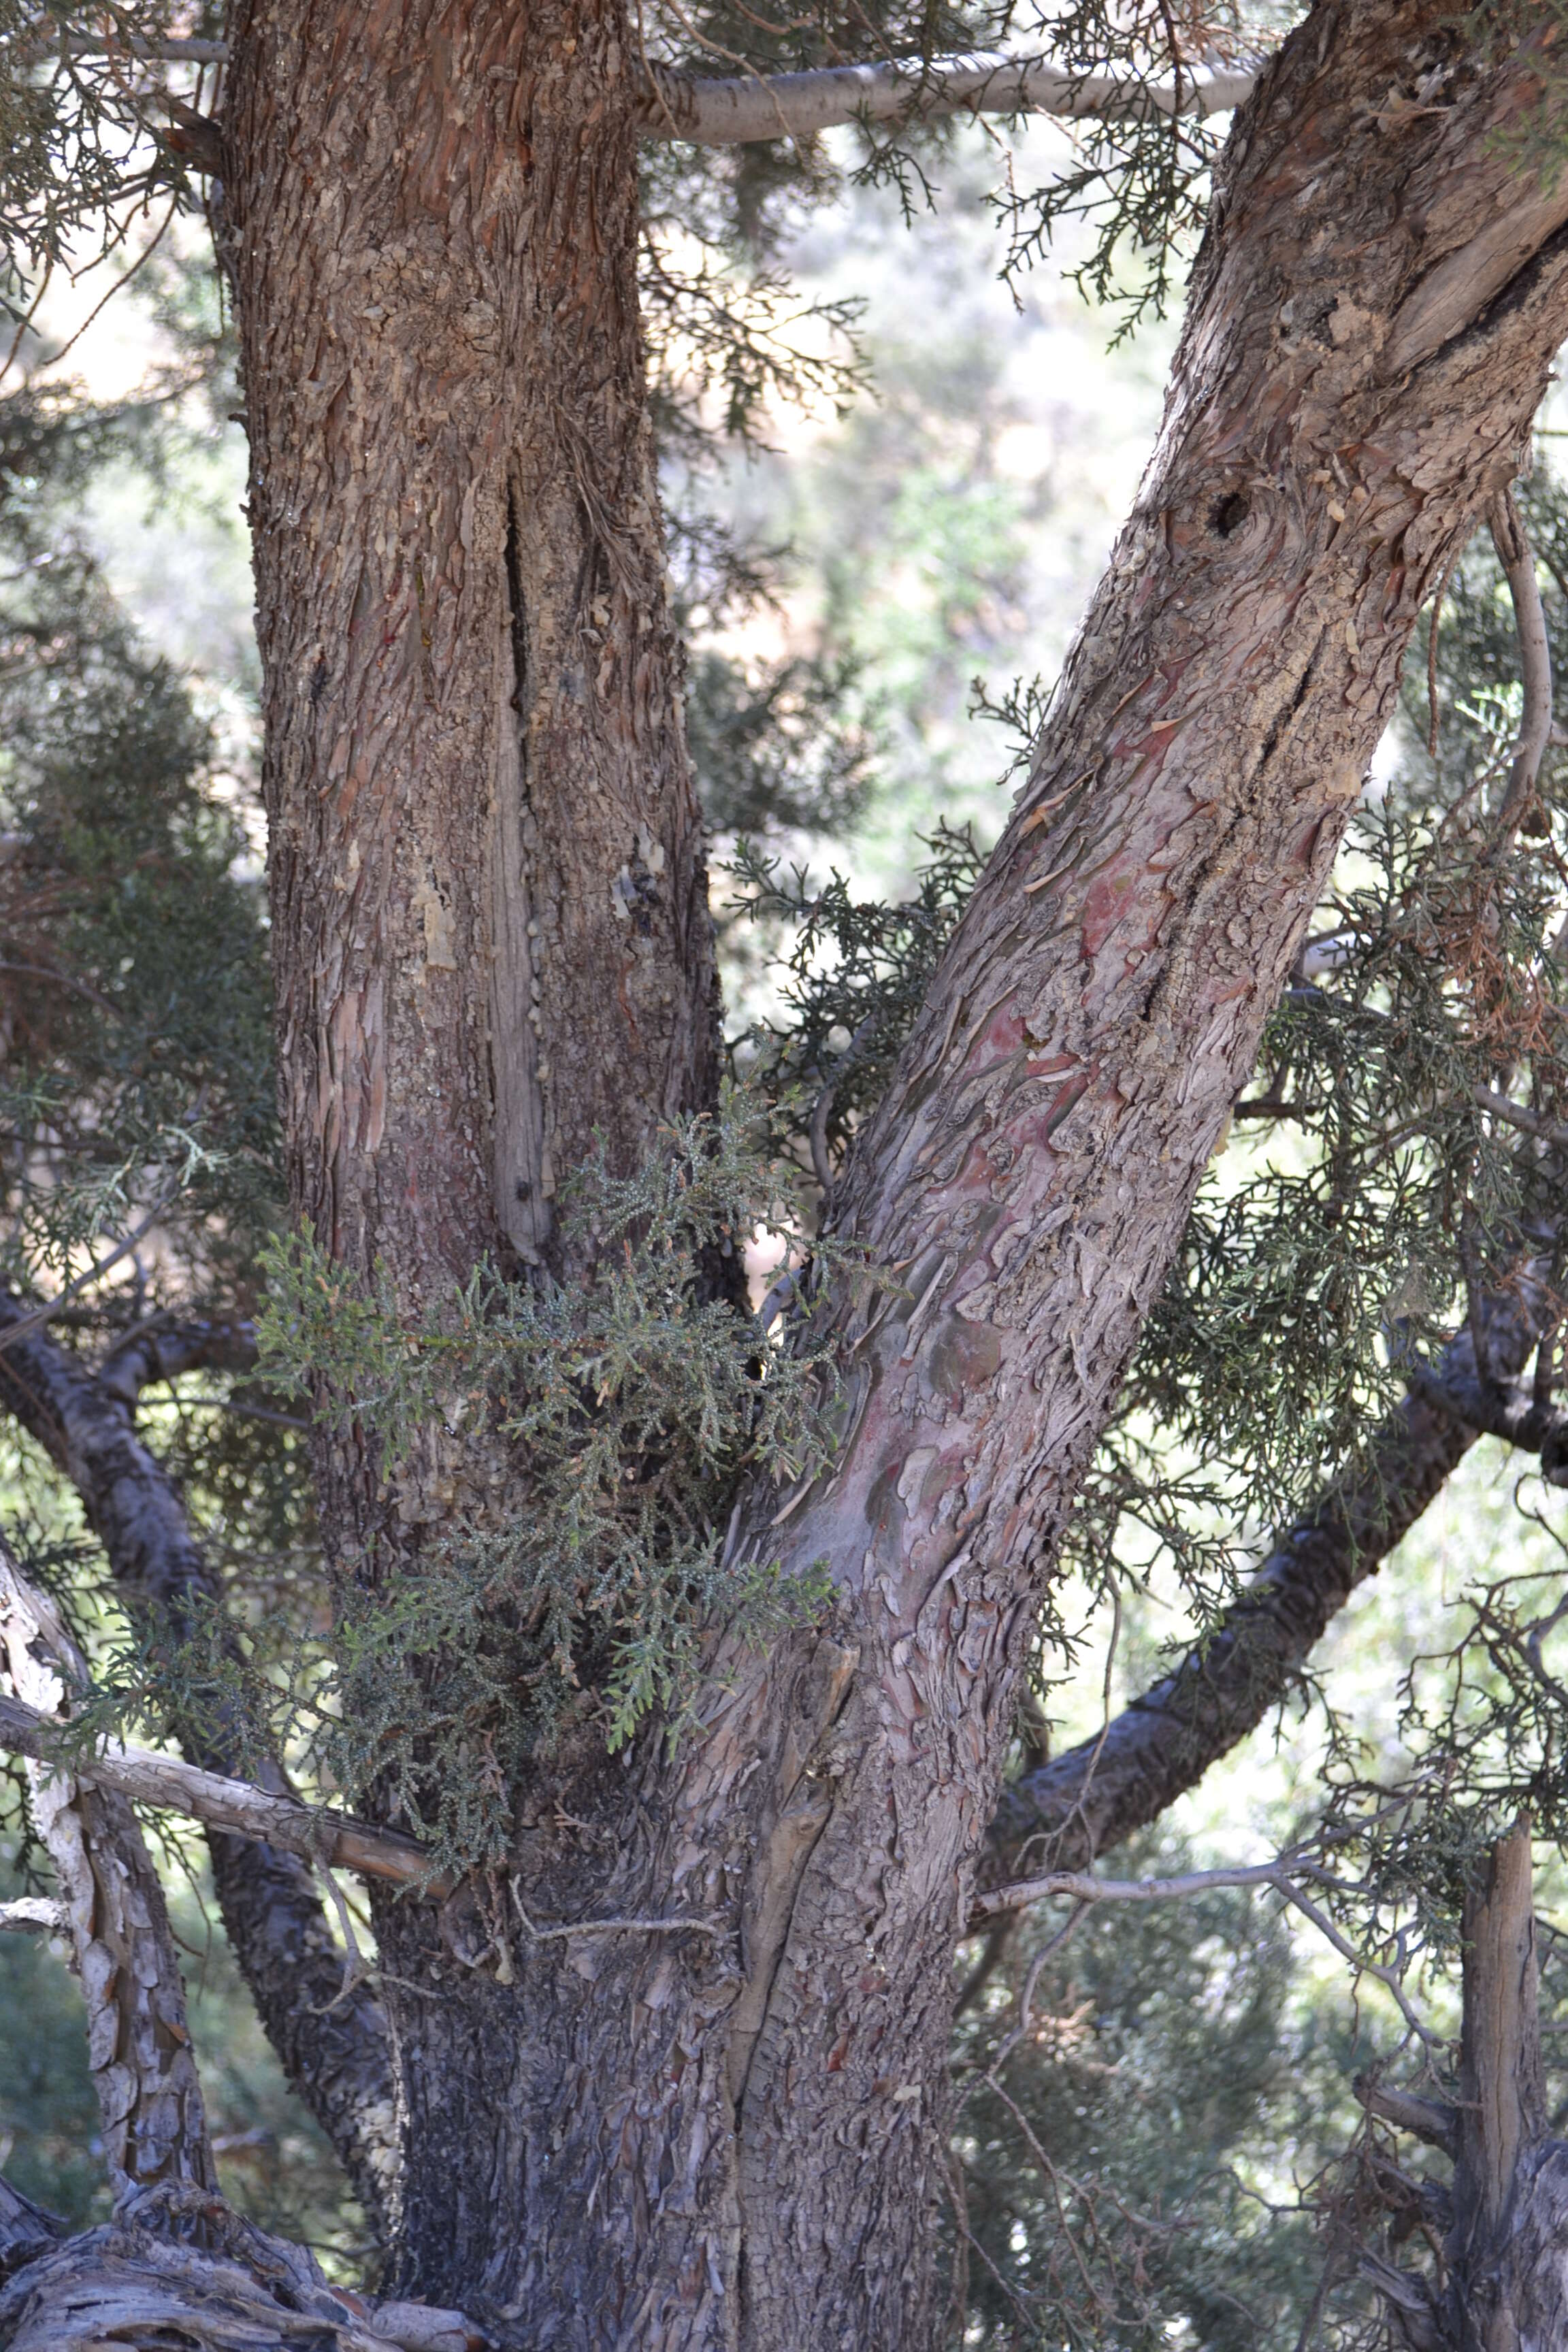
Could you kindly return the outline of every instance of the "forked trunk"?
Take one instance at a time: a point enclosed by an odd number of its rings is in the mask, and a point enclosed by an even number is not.
[[[703,1928],[533,1937],[504,1884],[384,1908],[379,1926],[406,2116],[402,2284],[484,2318],[505,2345],[910,2352],[938,2340],[951,1951],[995,1797],[1017,1668],[1063,1518],[1386,721],[1415,611],[1488,495],[1511,477],[1568,312],[1567,189],[1514,171],[1500,134],[1537,95],[1526,59],[1478,69],[1443,6],[1317,6],[1238,121],[1152,469],[1061,684],[1028,789],[945,961],[884,1107],[857,1148],[841,1209],[903,1281],[838,1299],[843,1444],[833,1475],[797,1496],[757,1499],[735,1542],[833,1570],[832,1620],[759,1658],[719,1643],[700,1722],[677,1753],[567,1751],[520,1792],[515,1876],[532,1925],[700,1916]],[[231,173],[250,428],[285,1106],[297,1204],[352,1265],[382,1257],[411,1309],[500,1248],[550,1257],[552,1190],[599,1126],[622,1160],[712,1082],[712,976],[639,373],[628,41],[616,0],[340,5],[253,0],[237,26]],[[506,1461],[441,1432],[384,1494],[367,1450],[347,1442],[321,1467],[328,1539],[345,1561],[413,1549],[435,1521],[509,1510]]]

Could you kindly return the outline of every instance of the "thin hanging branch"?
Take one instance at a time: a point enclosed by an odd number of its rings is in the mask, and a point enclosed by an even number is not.
[[[1510,587],[1520,651],[1523,699],[1521,717],[1508,784],[1497,820],[1494,854],[1505,854],[1528,817],[1551,732],[1552,715],[1552,673],[1547,625],[1531,544],[1510,488],[1493,499],[1487,511],[1489,530]]]

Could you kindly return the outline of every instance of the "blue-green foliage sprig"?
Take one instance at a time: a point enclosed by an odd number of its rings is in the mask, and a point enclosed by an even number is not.
[[[795,1485],[829,1465],[832,1371],[805,1318],[772,1331],[704,1279],[715,1255],[793,1223],[790,1171],[777,1159],[775,1118],[737,1089],[715,1114],[670,1121],[638,1170],[619,1177],[598,1156],[567,1191],[563,1225],[583,1280],[509,1282],[483,1265],[462,1288],[416,1315],[402,1310],[384,1266],[366,1283],[300,1232],[272,1244],[258,1344],[273,1382],[310,1395],[325,1419],[354,1418],[376,1443],[387,1475],[405,1469],[426,1444],[510,1465],[504,1523],[473,1503],[414,1554],[366,1559],[343,1585],[325,1659],[310,1669],[305,1736],[334,1785],[354,1793],[376,1783],[450,1859],[494,1859],[506,1844],[515,1774],[571,1720],[597,1719],[613,1751],[658,1710],[677,1728],[695,1690],[705,1634],[718,1627],[758,1642],[820,1613],[827,1591],[820,1573],[786,1576],[768,1559],[725,1557],[725,1529],[743,1478]],[[864,1269],[860,1252],[823,1244],[815,1268]]]

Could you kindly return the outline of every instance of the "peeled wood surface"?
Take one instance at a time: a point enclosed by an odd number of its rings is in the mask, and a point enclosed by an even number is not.
[[[163,1891],[132,1807],[122,1796],[36,1762],[27,1770],[33,1823],[50,1857],[69,1920],[76,1966],[86,2006],[89,2062],[102,2116],[105,2160],[114,2187],[182,2184],[212,2189],[216,2179],[186,2022],[184,1987]],[[85,1667],[50,1601],[23,1577],[8,1546],[0,1538],[0,1661],[20,1699],[49,1717],[67,1712],[69,1685],[85,1683]]]

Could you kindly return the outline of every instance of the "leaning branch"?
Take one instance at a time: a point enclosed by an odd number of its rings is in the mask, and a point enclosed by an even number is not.
[[[1071,71],[1049,58],[984,54],[838,66],[783,74],[699,77],[655,65],[637,74],[633,119],[639,135],[650,141],[722,146],[811,136],[847,124],[904,124],[965,113],[1012,116],[1037,113],[1069,119],[1204,119],[1232,110],[1247,99],[1258,77],[1255,68],[1200,69],[1156,81],[1128,75]],[[218,65],[227,62],[227,44],[210,40],[132,40],[111,47],[85,37],[68,36],[37,51],[81,58],[128,56],[139,62]]]
[[[1327,1625],[1360,1584],[1377,1570],[1434,1500],[1485,1426],[1500,1418],[1552,1312],[1540,1282],[1527,1277],[1485,1304],[1485,1340],[1490,1381],[1479,1380],[1469,1329],[1451,1340],[1432,1376],[1421,1375],[1372,1439],[1362,1466],[1332,1486],[1307,1518],[1283,1533],[1210,1638],[1089,1739],[1026,1772],[1002,1792],[992,1827],[984,1875],[1021,1877],[1033,1858],[1058,1871],[1080,1869],[1158,1818],[1286,1697]],[[1559,1415],[1538,1411],[1512,1415],[1506,1433],[1514,1443],[1556,1441]]]
[[[342,1868],[443,1899],[456,1882],[432,1868],[430,1854],[417,1842],[327,1810],[319,1810],[244,1781],[203,1769],[182,1759],[118,1744],[81,1755],[62,1745],[60,1726],[39,1710],[15,1697],[0,1696],[0,1746],[21,1756],[68,1770],[85,1785],[115,1791],[132,1801],[199,1821],[208,1827],[269,1844],[312,1864]]]

